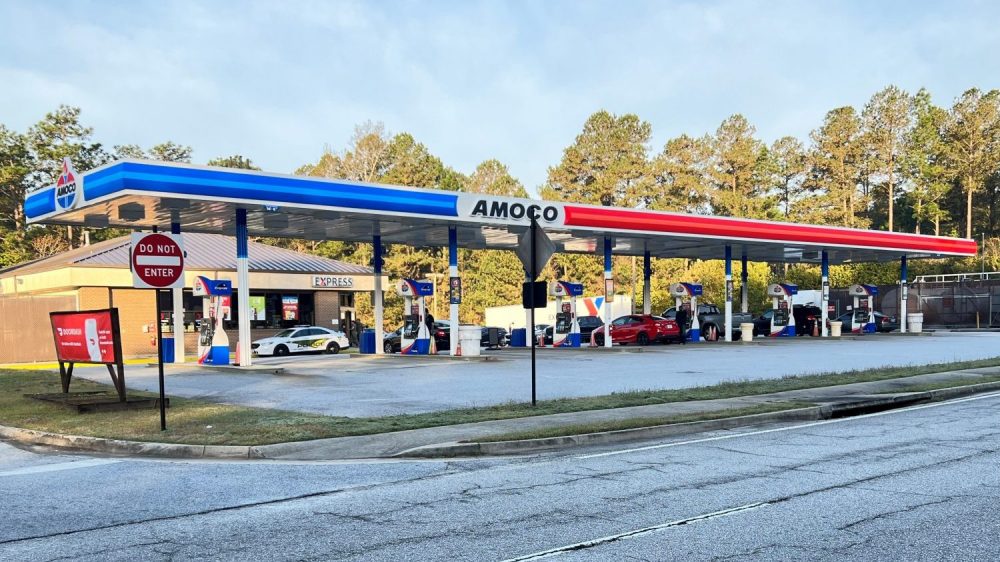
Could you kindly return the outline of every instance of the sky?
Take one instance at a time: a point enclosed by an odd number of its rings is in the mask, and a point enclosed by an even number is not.
[[[82,1],[0,0],[0,124],[22,132],[61,104],[78,106],[99,143],[149,146],[168,140],[193,147],[195,163],[230,154],[244,154],[267,171],[287,173],[318,159],[325,149],[346,149],[356,124],[380,120],[391,133],[408,132],[451,167],[470,174],[481,161],[497,158],[532,192],[546,181],[548,167],[556,165],[590,114],[603,108],[617,114],[634,113],[653,125],[650,150],[657,153],[670,137],[710,133],[730,114],[743,113],[767,142],[788,134],[806,140],[828,110],[848,104],[860,109],[874,92],[892,83],[912,92],[926,86],[939,104],[948,105],[967,88],[1000,88],[1000,2],[876,2],[736,1],[704,2],[560,0],[415,2],[369,1]]]

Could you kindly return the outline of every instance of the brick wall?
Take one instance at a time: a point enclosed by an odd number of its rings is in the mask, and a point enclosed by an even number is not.
[[[315,317],[315,325],[328,328],[338,328],[344,331],[344,327],[339,325],[334,326],[331,321],[335,319],[340,320],[340,293],[335,291],[316,291],[314,295]]]
[[[122,352],[125,357],[156,354],[155,339],[155,291],[121,288],[114,288],[110,294],[108,288],[100,287],[82,287],[78,291],[79,305],[81,310],[106,308],[110,305],[118,308],[122,342]]]

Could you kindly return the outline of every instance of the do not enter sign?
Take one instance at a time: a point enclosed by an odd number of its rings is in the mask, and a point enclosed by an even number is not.
[[[136,233],[132,234],[131,262],[133,277],[133,286],[137,288],[175,288],[184,286],[184,254],[180,235],[160,233]]]

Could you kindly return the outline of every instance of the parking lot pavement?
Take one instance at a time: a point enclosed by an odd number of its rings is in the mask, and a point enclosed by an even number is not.
[[[316,355],[276,359],[262,358],[259,362],[284,366],[284,374],[214,372],[196,367],[170,367],[167,371],[167,393],[180,396],[205,398],[228,403],[355,417],[427,412],[469,406],[482,406],[530,399],[529,353],[519,350],[501,350],[496,361],[468,362],[441,357],[356,357]],[[853,340],[823,341],[807,337],[751,345],[712,343],[645,347],[641,353],[623,353],[588,350],[544,349],[537,354],[539,399],[599,395],[631,390],[679,388],[713,384],[729,380],[770,378],[896,365],[915,365],[987,358],[1000,355],[1000,333],[940,333],[929,337],[871,336]],[[156,367],[127,367],[126,380],[129,389],[154,390],[158,387]],[[107,383],[107,372],[102,368],[77,368],[76,375]]]

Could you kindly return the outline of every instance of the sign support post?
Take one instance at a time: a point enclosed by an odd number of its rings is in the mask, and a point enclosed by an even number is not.
[[[166,431],[165,394],[164,365],[162,324],[161,319],[162,310],[160,303],[160,289],[154,289],[156,304],[156,326],[157,338],[158,368],[159,396],[160,426],[161,431]]]
[[[531,290],[529,298],[530,312],[530,330],[527,335],[531,340],[531,394],[533,407],[537,405],[536,388],[536,344],[534,335],[535,327],[535,291]],[[536,245],[537,221],[532,217],[530,229],[531,242],[530,257],[531,262],[530,281],[533,284],[538,277],[536,256],[537,250]]]

